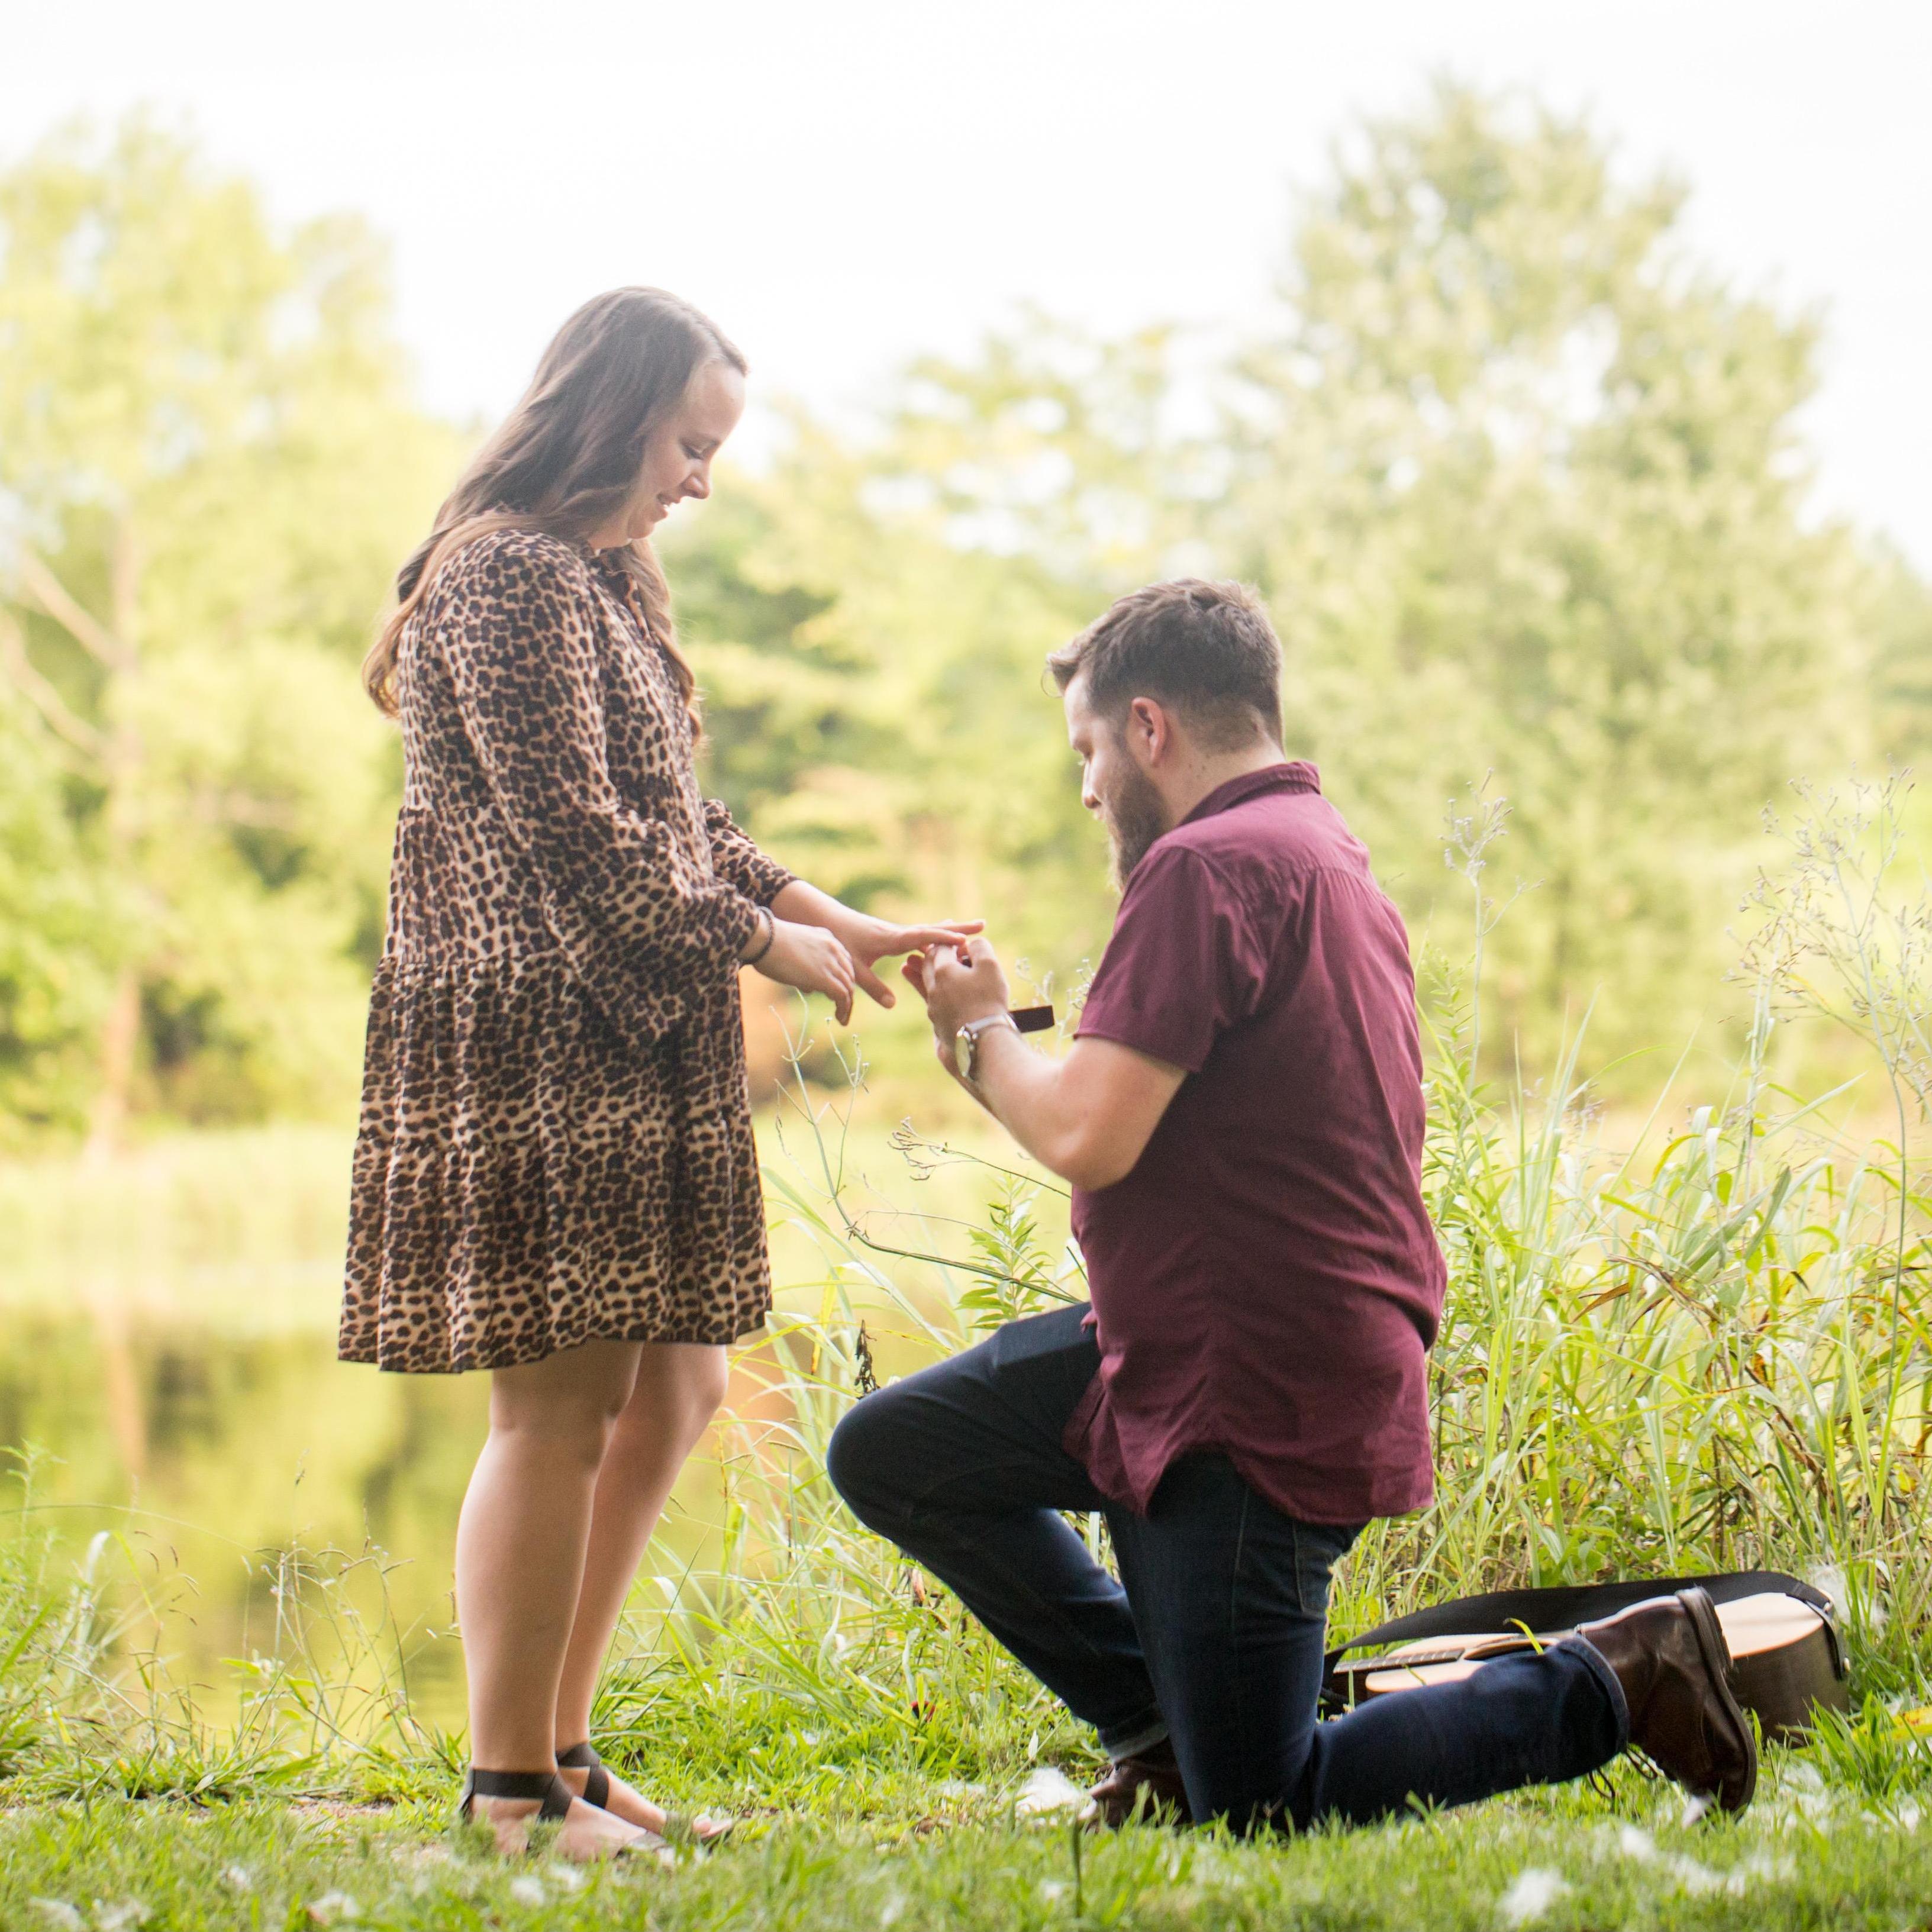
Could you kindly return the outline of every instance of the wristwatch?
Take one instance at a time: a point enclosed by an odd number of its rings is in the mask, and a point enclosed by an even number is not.
[[[1010,1012],[1001,1012],[964,1023],[956,1032],[952,1042],[956,1063],[962,1078],[970,1085],[975,1084],[980,1039],[989,1030],[1004,1027],[1017,1033],[1019,1030]]]

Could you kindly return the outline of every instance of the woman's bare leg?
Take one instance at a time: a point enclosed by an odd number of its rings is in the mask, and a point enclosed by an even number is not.
[[[555,1747],[565,1750],[589,1737],[594,1694],[618,1621],[644,1552],[679,1472],[724,1398],[728,1374],[724,1348],[676,1343],[644,1346],[631,1396],[617,1420],[597,1482],[576,1616],[562,1668],[556,1717]],[[616,1814],[653,1830],[662,1830],[664,1814],[614,1777],[610,1804]],[[588,1772],[567,1768],[562,1774],[574,1790],[582,1791]]]
[[[532,1364],[494,1372],[488,1436],[472,1475],[460,1515],[456,1547],[456,1594],[468,1679],[472,1762],[484,1769],[538,1772],[552,1766],[558,1693],[580,1591],[599,1472],[636,1381],[639,1345],[598,1341]],[[578,1803],[560,1832],[560,1850],[572,1856],[594,1856],[635,1834],[610,1815]],[[534,1800],[478,1799],[506,1851],[520,1849]]]

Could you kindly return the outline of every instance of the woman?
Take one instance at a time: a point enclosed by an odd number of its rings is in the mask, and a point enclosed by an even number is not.
[[[491,1370],[490,1426],[458,1521],[455,1586],[469,1678],[472,1769],[463,1810],[488,1819],[505,1850],[520,1847],[533,1816],[558,1819],[565,1855],[592,1858],[663,1831],[664,1814],[601,1766],[588,1741],[595,1684],[634,1574],[677,1472],[725,1393],[726,1345],[760,1328],[771,1295],[736,992],[739,965],[830,1000],[845,1024],[856,986],[890,1005],[874,963],[976,928],[895,926],[852,910],[773,863],[697,788],[694,688],[649,536],[675,503],[710,494],[711,464],[744,408],[746,362],[712,322],[662,291],[626,288],[590,302],[563,326],[524,398],[472,462],[398,579],[399,604],[364,667],[370,695],[402,724],[406,775],[392,862],[388,934],[372,996],[340,1355],[408,1373]]]

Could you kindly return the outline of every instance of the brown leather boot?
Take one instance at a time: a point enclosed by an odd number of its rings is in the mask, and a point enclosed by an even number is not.
[[[1643,1750],[1664,1772],[1694,1793],[1714,1795],[1724,1810],[1741,1812],[1754,1796],[1757,1768],[1755,1736],[1729,1688],[1730,1654],[1711,1598],[1700,1587],[1639,1604],[1612,1618],[1580,1627],[1578,1632],[1610,1664],[1623,1690],[1630,1714],[1631,1744]]]
[[[1142,1820],[1151,1822],[1164,1816],[1172,1822],[1186,1826],[1192,1822],[1181,1775],[1170,1739],[1164,1738],[1140,1754],[1113,1762],[1107,1777],[1089,1793],[1094,1808],[1094,1822],[1112,1828],[1121,1826],[1136,1817],[1137,1803]]]

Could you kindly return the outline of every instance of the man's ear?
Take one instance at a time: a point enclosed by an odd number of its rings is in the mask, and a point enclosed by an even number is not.
[[[1126,734],[1138,762],[1148,770],[1158,767],[1171,754],[1175,744],[1172,717],[1158,700],[1144,697],[1132,699],[1125,722]]]

